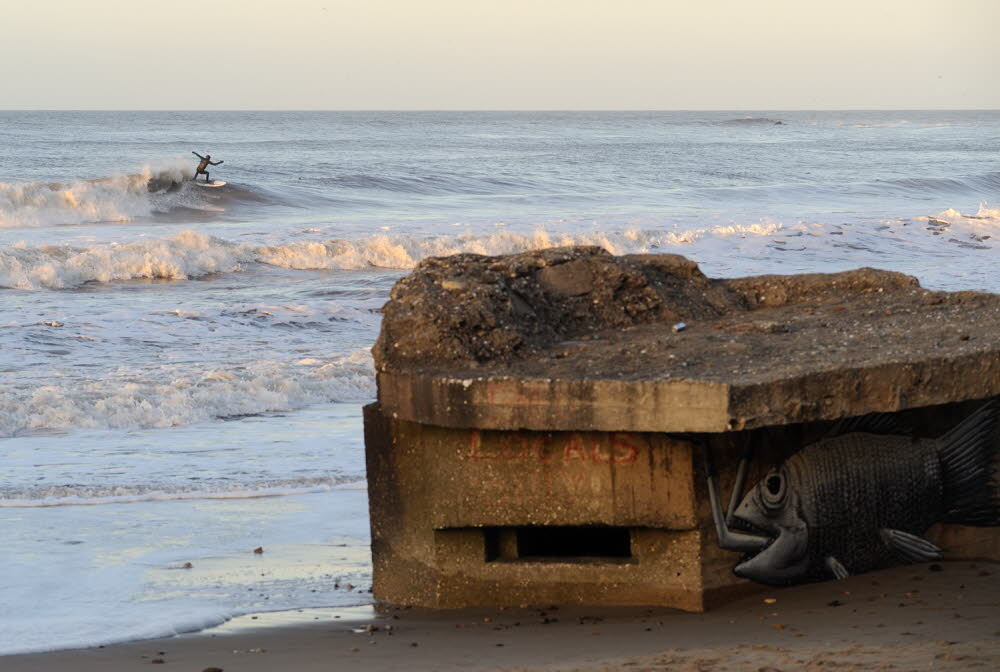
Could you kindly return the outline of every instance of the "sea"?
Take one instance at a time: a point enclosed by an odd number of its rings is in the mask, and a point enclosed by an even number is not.
[[[376,397],[371,354],[392,285],[423,259],[462,252],[495,255],[563,245],[600,245],[613,254],[672,253],[688,256],[710,277],[836,271],[869,266],[914,274],[930,290],[1000,290],[1000,111],[448,112],[228,112],[0,111],[0,645],[0,654],[97,646],[213,627],[239,615],[316,607],[345,608],[371,604],[371,568],[361,408]],[[211,177],[228,183],[211,189],[190,181],[198,160],[191,152],[212,155]]]

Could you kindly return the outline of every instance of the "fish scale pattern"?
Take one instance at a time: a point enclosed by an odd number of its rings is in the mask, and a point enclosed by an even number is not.
[[[788,460],[787,467],[790,488],[800,494],[800,514],[809,528],[809,562],[816,579],[826,578],[823,560],[828,556],[834,556],[853,574],[897,563],[900,558],[881,540],[880,529],[891,528],[919,535],[940,518],[943,511],[943,485],[936,441],[862,433],[853,433],[819,442],[806,448]]]

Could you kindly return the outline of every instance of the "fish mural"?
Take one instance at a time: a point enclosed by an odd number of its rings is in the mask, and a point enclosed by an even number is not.
[[[749,454],[741,461],[728,511],[723,511],[709,455],[705,449],[709,496],[720,547],[746,554],[732,571],[738,576],[769,585],[784,585],[838,578],[904,562],[925,562],[940,559],[943,551],[921,536],[936,521],[979,526],[1000,526],[1000,500],[993,480],[998,404],[996,399],[985,404],[953,429],[935,440],[883,433],[893,428],[893,416],[882,414],[847,421],[823,439],[802,449],[770,472],[736,504],[744,489]]]

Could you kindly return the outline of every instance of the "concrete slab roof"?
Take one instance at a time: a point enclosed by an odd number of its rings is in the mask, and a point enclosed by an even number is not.
[[[1000,295],[970,292],[932,292],[920,288],[914,277],[866,268],[842,273],[724,279],[707,279],[692,261],[673,255],[613,256],[598,248],[557,248],[502,257],[464,255],[427,260],[397,284],[384,311],[382,332],[374,350],[382,411],[402,419],[443,426],[491,429],[720,432],[901,410],[1000,395]]]

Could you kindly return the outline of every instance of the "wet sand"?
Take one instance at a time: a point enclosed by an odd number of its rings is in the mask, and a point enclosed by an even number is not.
[[[770,589],[705,614],[690,614],[658,608],[600,609],[541,606],[435,612],[417,609],[384,609],[307,610],[247,616],[206,632],[95,649],[0,657],[0,669],[9,672],[72,670],[80,672],[153,669],[202,671],[212,667],[233,672],[348,670],[383,671],[478,670],[603,670],[760,671],[835,668],[839,670],[957,670],[1000,668],[1000,564],[956,561],[931,565],[907,566],[833,582],[781,589]]]

